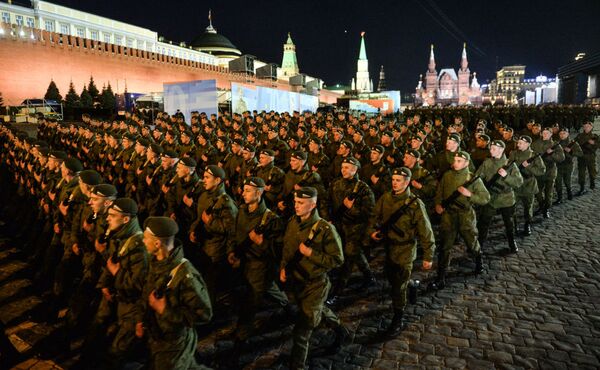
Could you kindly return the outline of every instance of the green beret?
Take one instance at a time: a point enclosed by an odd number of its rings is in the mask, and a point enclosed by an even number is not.
[[[195,168],[197,165],[197,163],[193,158],[189,157],[185,157],[180,160],[181,161],[179,162],[188,167]]]
[[[57,151],[53,150],[55,151],[51,151],[48,153],[48,157],[52,159],[63,161],[66,159],[67,159],[67,154],[63,151]]]
[[[455,157],[460,157],[469,161],[471,160],[470,154],[468,152],[464,151],[458,151],[455,153]]]
[[[345,163],[353,165],[360,169],[361,168],[361,164],[360,163],[356,158],[350,156],[345,158],[342,161],[342,163]]]
[[[487,135],[485,134],[483,134],[479,136],[480,139],[486,142],[490,142],[491,138]]]
[[[79,177],[84,184],[94,186],[99,184],[103,181],[102,177],[97,171],[93,170],[85,170],[80,172]]]
[[[159,145],[155,143],[151,143],[153,144],[150,144],[150,148],[154,153],[159,155],[163,153],[163,148]]]
[[[264,149],[260,151],[260,155],[261,154],[268,156],[273,157],[275,156],[275,152],[273,150],[269,149]]]
[[[244,144],[244,141],[241,139],[233,139],[231,144],[233,145],[234,144],[241,146],[245,145]]]
[[[244,180],[244,185],[247,185],[259,188],[264,188],[266,185],[263,179],[259,177],[249,177]]]
[[[299,151],[294,151],[291,155],[291,157],[300,160],[305,160],[307,159],[307,155],[305,152],[298,150]]]
[[[351,150],[352,150],[354,146],[351,142],[347,140],[343,140],[340,144],[341,147],[342,145],[347,148]]]
[[[224,171],[221,167],[214,165],[210,165],[206,167],[206,172],[213,176],[221,179],[224,180],[226,176]]]
[[[173,159],[176,159],[180,156],[173,150],[166,150],[162,153],[162,157]]]
[[[418,135],[415,135],[411,137],[411,140],[417,140],[423,142],[423,138],[422,137]]]
[[[49,154],[50,150],[46,147],[42,147],[38,149],[38,151],[42,157],[47,157]]]
[[[81,162],[77,159],[76,158],[68,157],[64,162],[65,167],[71,171],[75,173],[80,172],[83,170],[83,166]]]
[[[148,140],[144,138],[141,137],[137,139],[136,143],[142,146],[143,147],[147,148],[149,145],[150,144]]]
[[[256,150],[254,146],[248,143],[243,146],[243,150],[251,153],[255,153]]]
[[[137,203],[133,199],[129,198],[117,198],[113,203],[110,208],[119,212],[123,214],[127,214],[133,216],[137,215],[138,209]]]
[[[566,127],[562,127],[560,130],[560,132],[564,132],[562,131],[569,133],[569,129]]]
[[[375,151],[381,154],[383,154],[385,151],[384,147],[381,145],[375,145],[371,147],[371,151]]]
[[[532,143],[532,141],[531,137],[526,135],[521,135],[523,136],[520,136],[519,140],[522,140],[530,144]]]
[[[383,138],[383,136],[387,136],[391,138],[393,137],[393,136],[392,132],[388,131],[385,131],[381,134]]]
[[[544,127],[542,131],[552,131],[552,127],[547,126],[545,127]]]
[[[418,159],[419,159],[421,155],[419,151],[414,149],[408,149],[406,152],[406,154],[408,154]]]
[[[93,194],[102,197],[112,197],[117,196],[117,190],[115,186],[111,184],[101,184],[94,186],[91,192]]]
[[[313,198],[317,197],[318,194],[316,189],[313,187],[303,187],[298,190],[295,191],[294,196],[298,198],[305,198],[303,199]]]
[[[398,167],[400,168],[395,168],[392,172],[392,176],[395,175],[404,176],[402,177],[410,178],[412,177],[412,173],[410,169],[406,167]]]
[[[310,137],[309,142],[312,142],[318,145],[322,145],[322,140],[319,138],[315,136],[311,136],[311,139]]]
[[[460,144],[461,140],[461,136],[456,133],[453,133],[448,136],[448,140],[451,140],[456,142]]]
[[[144,229],[149,232],[154,236],[161,238],[175,236],[179,232],[179,228],[177,223],[171,218],[162,216],[156,217],[148,217],[144,223]]]
[[[506,146],[506,144],[501,140],[495,140],[491,142],[491,145],[497,146],[503,148],[503,150]]]

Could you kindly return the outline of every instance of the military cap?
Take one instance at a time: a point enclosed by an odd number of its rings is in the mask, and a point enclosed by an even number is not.
[[[327,132],[327,127],[323,125],[319,125],[318,127],[317,125],[317,130],[319,130]]]
[[[49,147],[49,146],[47,142],[42,140],[38,140],[33,143],[33,145],[34,147],[39,148],[45,147]]]
[[[491,138],[486,134],[483,134],[479,136],[480,139],[486,142],[490,142]]]
[[[217,141],[221,141],[223,144],[227,145],[229,143],[229,139],[225,136],[219,136],[217,139]]]
[[[513,128],[511,127],[506,127],[504,130],[508,132],[514,132]]]
[[[245,145],[244,144],[244,141],[241,139],[233,139],[231,143],[232,145],[235,144],[241,146]]]
[[[564,132],[562,131],[569,133],[569,129],[566,127],[562,127],[560,130],[560,132]]]
[[[342,161],[342,163],[345,163],[353,165],[360,169],[361,168],[361,164],[360,163],[356,158],[349,156],[347,157],[345,157]]]
[[[455,157],[460,157],[469,161],[471,160],[470,154],[468,152],[464,151],[458,151],[455,153]]]
[[[179,162],[188,167],[195,168],[197,165],[197,163],[193,158],[189,157],[185,157],[180,160],[181,161]]]
[[[385,151],[384,147],[381,145],[375,145],[371,147],[371,151],[375,151],[381,154],[383,154]]]
[[[198,136],[198,137],[202,137],[203,139],[208,140],[210,139],[210,135],[209,134],[205,132],[201,132]]]
[[[356,129],[354,133],[364,137],[364,132],[362,130],[358,129]]]
[[[277,133],[278,131],[278,127],[276,126],[269,126],[268,130],[269,132],[273,132]]]
[[[315,136],[311,136],[309,140],[309,142],[312,142],[318,145],[322,145],[322,140],[319,138]]]
[[[347,148],[351,150],[352,150],[354,146],[351,142],[347,140],[343,140],[340,144],[340,146],[342,145]]]
[[[129,198],[117,198],[113,203],[110,208],[118,212],[123,214],[127,214],[133,216],[137,215],[138,209],[137,203],[133,199]]]
[[[159,216],[155,216],[151,217],[148,217],[144,223],[144,229],[156,237],[162,238],[171,237],[175,236],[179,231],[179,227],[176,221],[175,221],[169,217]]]
[[[383,131],[381,135],[383,136],[387,136],[391,138],[393,137],[393,136],[392,132],[388,131]]]
[[[181,132],[181,136],[185,135],[186,136],[190,138],[194,137],[193,136],[192,132],[189,130],[185,130]]]
[[[410,178],[412,177],[412,173],[410,169],[406,167],[401,167],[393,169],[392,173],[392,177],[394,175],[404,176],[402,177]]]
[[[531,137],[526,135],[521,135],[523,136],[520,136],[519,140],[522,140],[530,144],[532,143],[532,141]]]
[[[451,140],[456,142],[460,144],[461,140],[461,139],[460,135],[456,134],[457,133],[453,133],[448,136],[448,140]]]
[[[173,129],[169,129],[168,131],[167,129],[167,134],[169,134],[169,135],[174,137],[178,136],[178,131]]]
[[[558,123],[554,123],[552,126],[552,127],[557,128],[561,127],[560,126]]]
[[[419,134],[425,135],[426,137],[427,133],[426,131],[422,129],[418,129],[417,132]]]
[[[93,170],[84,170],[80,172],[79,177],[80,179],[84,184],[94,186],[99,184],[103,181],[102,177],[97,171]]]
[[[501,140],[493,140],[491,143],[491,145],[497,146],[503,148],[507,147],[506,146],[506,144]]]
[[[134,134],[128,133],[123,136],[123,139],[125,139],[129,141],[134,142],[136,141],[136,135]]]
[[[406,154],[408,154],[418,159],[420,158],[421,154],[418,150],[412,149],[408,149],[406,152]]]
[[[404,126],[406,125],[400,125],[400,126],[396,125],[395,124],[392,128],[392,133],[396,132],[400,133],[398,132],[401,132],[401,126]]]
[[[48,157],[50,151],[49,148],[45,147],[42,147],[38,149],[38,153],[39,152],[41,156],[46,157]]]
[[[263,179],[259,177],[249,177],[244,180],[244,185],[247,185],[259,188],[264,188],[266,185]]]
[[[136,142],[138,144],[142,146],[143,147],[147,148],[149,146],[150,142],[146,139],[142,137],[139,137]]]
[[[116,132],[114,132],[109,134],[110,136],[117,140],[122,140],[122,135]]]
[[[418,135],[414,135],[409,139],[413,140],[417,140],[422,142],[423,140],[423,138]]]
[[[305,198],[303,199],[313,198],[317,197],[318,193],[316,189],[313,187],[303,187],[295,191],[294,196],[298,198]]]
[[[162,157],[174,159],[178,158],[180,156],[173,150],[166,150],[162,153]]]
[[[296,150],[298,151],[294,151],[291,155],[291,157],[300,160],[306,160],[307,158],[307,154],[304,152],[300,150]]]
[[[543,128],[542,131],[552,131],[552,127],[547,126]]]
[[[247,143],[243,146],[243,150],[252,153],[254,153],[256,150],[254,146],[248,143]]]
[[[81,172],[83,170],[83,166],[81,162],[77,159],[72,157],[68,157],[64,162],[65,167],[71,171],[77,173],[77,172]]]
[[[295,134],[292,134],[288,136],[288,140],[287,140],[288,142],[293,140],[294,141],[298,142],[299,141],[299,137]]]
[[[260,152],[260,154],[266,155],[272,157],[276,156],[275,155],[275,152],[273,150],[269,149],[262,149]]]
[[[112,197],[117,196],[117,190],[115,186],[111,184],[98,184],[92,188],[91,193],[98,196],[103,197]]]
[[[48,158],[64,161],[66,158],[67,160],[67,154],[63,151],[50,151],[48,155],[50,157]]]
[[[224,170],[220,167],[215,165],[210,165],[206,167],[206,172],[215,177],[219,178],[223,180],[226,177],[225,174]]]
[[[529,122],[533,122],[532,127],[541,127],[541,124],[536,122],[531,121]]]
[[[163,153],[163,148],[159,145],[155,143],[151,143],[153,144],[150,144],[150,148],[155,154],[159,154],[159,155]]]

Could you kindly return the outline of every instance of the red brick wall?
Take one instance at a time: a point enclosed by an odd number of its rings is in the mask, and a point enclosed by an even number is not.
[[[30,38],[31,30],[25,30],[25,37],[10,36],[10,29],[5,28],[5,34],[0,37],[0,90],[3,94],[5,105],[16,105],[26,98],[42,98],[51,79],[53,79],[64,97],[72,80],[75,85],[76,91],[80,93],[84,85],[88,83],[91,75],[100,91],[104,84],[110,83],[114,92],[122,93],[126,85],[129,92],[144,93],[163,91],[163,82],[178,82],[208,79],[216,79],[218,88],[229,89],[231,82],[253,83],[257,85],[292,91],[298,90],[284,81],[275,82],[260,80],[229,72],[226,68],[203,64],[143,51],[70,36],[63,36],[61,43],[59,35],[38,30],[34,30],[35,41]],[[325,92],[320,99],[330,103],[337,97]]]

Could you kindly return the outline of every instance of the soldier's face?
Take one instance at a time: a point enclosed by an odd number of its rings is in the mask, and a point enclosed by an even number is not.
[[[391,138],[389,136],[385,135],[384,134],[381,138],[381,144],[385,146],[389,145],[391,142]]]
[[[564,140],[568,138],[569,137],[569,133],[565,131],[560,131],[559,136],[561,140]]]
[[[401,193],[405,191],[407,187],[410,182],[410,178],[405,177],[400,175],[393,175],[392,178],[392,189],[394,193]]]
[[[221,180],[221,179],[212,175],[206,171],[203,176],[205,187],[206,190],[210,191],[214,189],[220,184]]]
[[[262,191],[255,187],[250,185],[244,185],[242,196],[244,200],[245,204],[252,204],[258,202],[260,199],[260,195]]]
[[[176,173],[178,177],[182,178],[186,178],[190,173],[190,168],[185,165],[181,162],[180,161],[176,167]]]
[[[273,159],[273,158],[265,154],[260,154],[259,157],[259,165],[263,167],[268,165]]]
[[[294,158],[296,157],[291,157],[290,160],[290,166],[292,170],[296,172],[300,170],[304,165],[305,161],[300,159]]]
[[[107,199],[94,194],[92,194],[89,199],[88,204],[94,213],[98,214],[102,214],[106,208],[107,204]]]
[[[421,141],[420,141],[416,139],[412,139],[410,145],[411,143],[411,148],[414,149],[419,149],[421,145]]]
[[[461,170],[465,168],[469,165],[469,161],[461,157],[457,156],[455,156],[454,159],[452,166],[454,170]]]
[[[453,152],[457,150],[459,143],[453,140],[447,140],[446,143],[446,150]]]
[[[590,133],[592,129],[593,125],[589,123],[585,123],[583,126],[584,132],[586,133]]]
[[[294,205],[295,211],[297,216],[302,217],[308,216],[316,206],[317,202],[317,198],[302,198],[294,197]]]
[[[123,214],[113,209],[109,209],[107,216],[107,220],[108,228],[111,231],[117,230],[118,228],[130,221],[130,217]]]
[[[412,169],[416,163],[417,159],[413,156],[409,154],[405,154],[403,158],[404,165]]]
[[[51,171],[55,171],[58,166],[59,166],[59,162],[55,159],[53,158],[49,158],[48,161],[47,165],[49,170]]]
[[[504,151],[504,148],[501,147],[496,145],[491,145],[490,148],[490,153],[493,158],[500,158],[502,155]]]
[[[548,130],[544,130],[542,133],[542,136],[543,140],[549,140],[552,136],[552,131]]]
[[[540,133],[541,129],[539,126],[532,126],[532,129],[531,130],[534,135],[538,135]]]
[[[254,153],[246,150],[245,150],[243,151],[242,152],[242,156],[245,161],[249,161],[250,160],[254,157]]]
[[[370,155],[370,159],[372,163],[375,163],[381,159],[382,154],[375,150],[371,150]]]
[[[353,178],[356,173],[358,168],[354,165],[349,163],[342,163],[341,170],[342,177],[345,179],[349,179]]]
[[[520,151],[524,151],[528,149],[530,145],[529,143],[523,140],[518,140],[517,143],[517,147]]]
[[[145,230],[143,234],[143,241],[147,251],[149,254],[154,255],[157,253],[160,248],[160,242],[149,230]]]

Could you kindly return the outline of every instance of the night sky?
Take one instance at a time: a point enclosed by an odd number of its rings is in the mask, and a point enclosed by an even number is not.
[[[414,91],[419,75],[427,70],[430,44],[434,44],[438,71],[445,67],[459,68],[463,42],[467,42],[470,71],[477,72],[480,83],[485,83],[494,78],[496,69],[505,65],[522,64],[527,66],[526,77],[534,77],[540,74],[554,77],[559,67],[571,61],[578,52],[596,53],[600,48],[600,0],[586,0],[475,1],[405,0],[355,1],[257,0],[199,1],[129,0],[120,2],[92,0],[49,0],[52,2],[151,29],[168,40],[188,42],[206,29],[208,8],[212,9],[213,24],[219,33],[225,35],[244,53],[255,55],[263,61],[281,63],[284,43],[289,30],[296,45],[300,71],[322,79],[329,85],[337,83],[347,84],[355,74],[361,31],[366,31],[366,43],[371,75],[376,88],[380,65],[384,65],[388,89],[399,89],[404,92]]]

